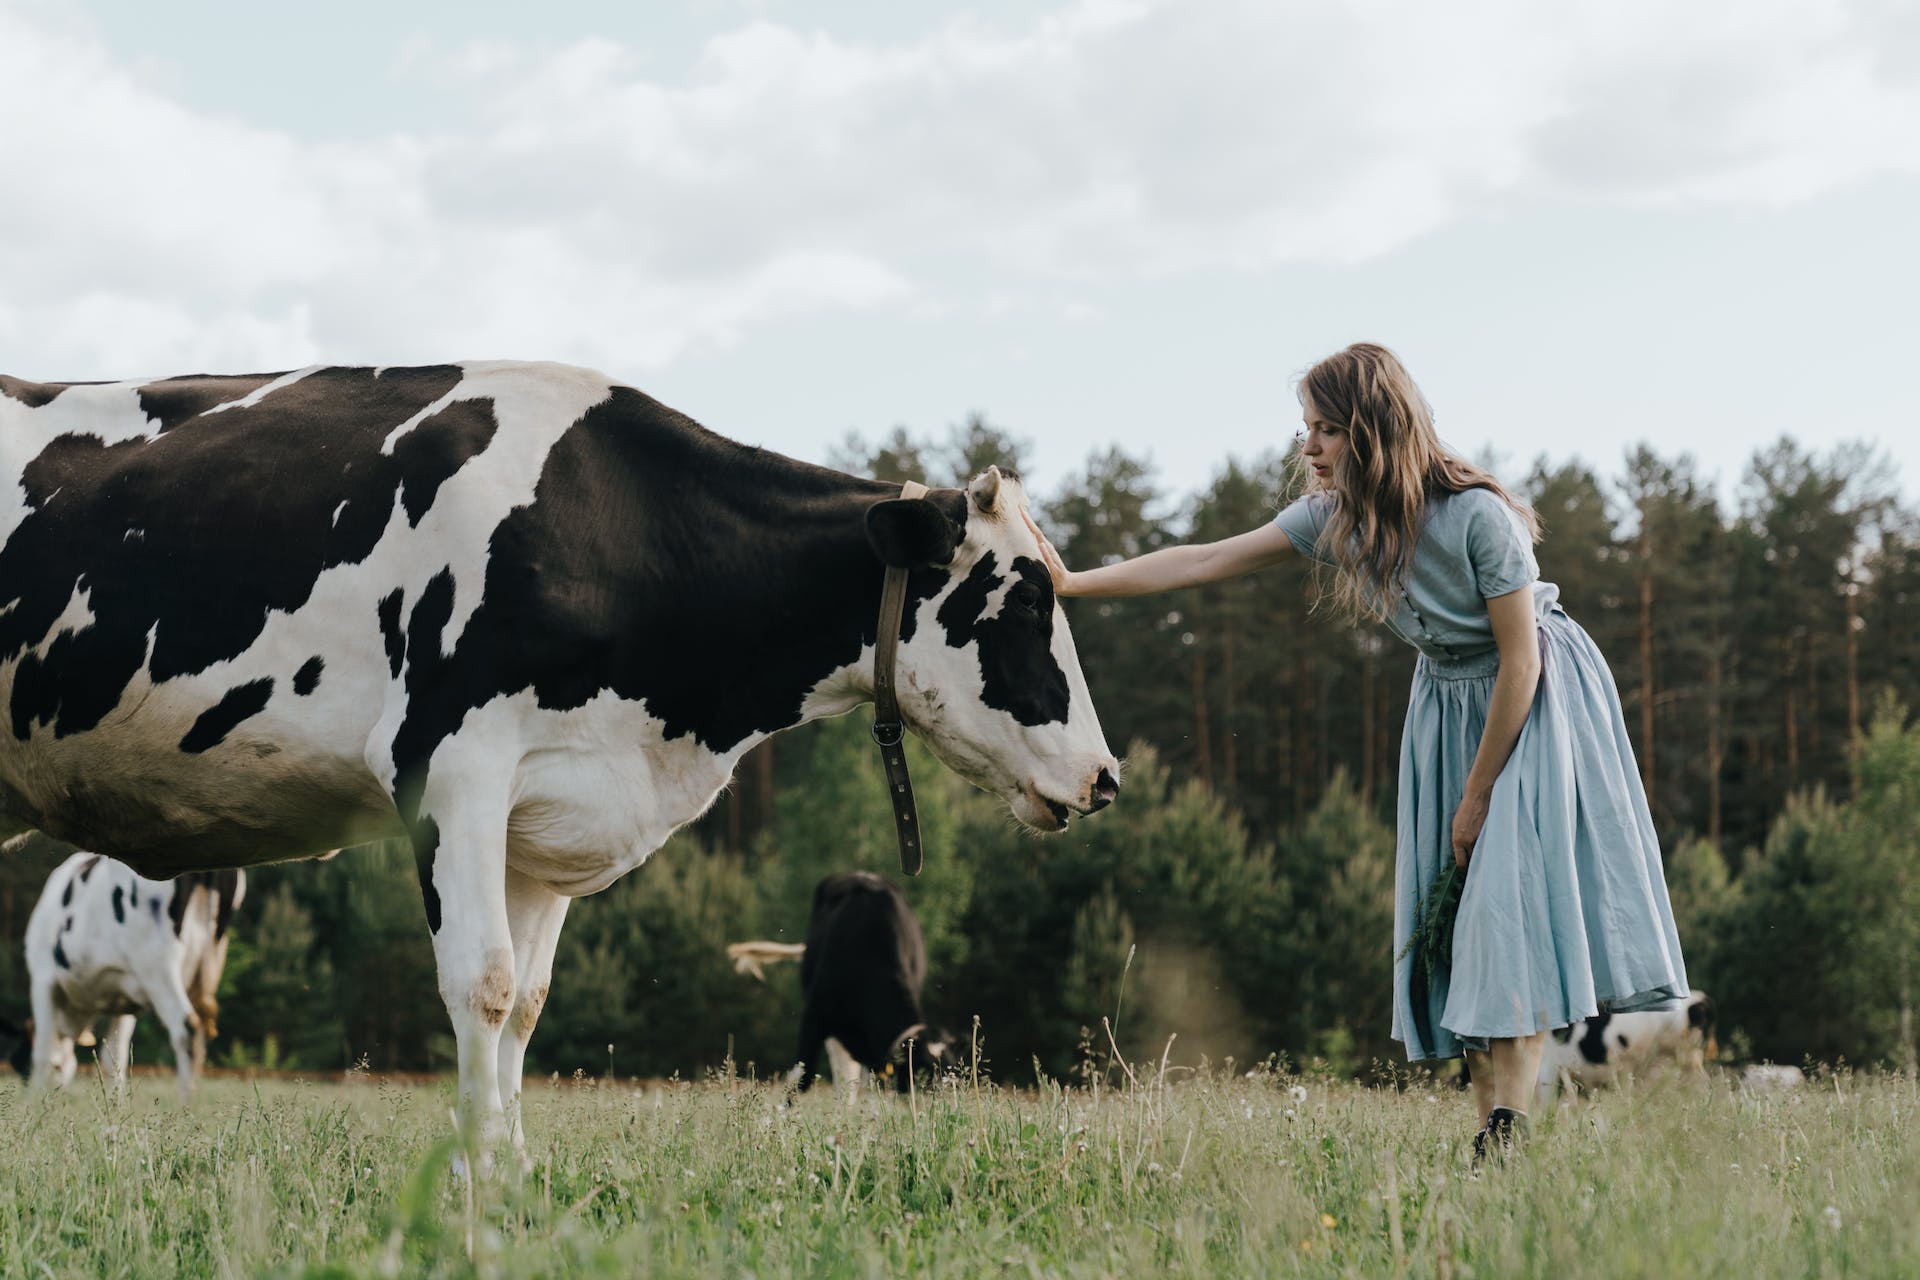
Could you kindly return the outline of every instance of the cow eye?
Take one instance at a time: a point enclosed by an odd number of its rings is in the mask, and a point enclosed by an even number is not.
[[[1011,589],[1010,595],[1014,603],[1027,612],[1037,615],[1041,604],[1042,593],[1039,587],[1029,581],[1021,581]]]

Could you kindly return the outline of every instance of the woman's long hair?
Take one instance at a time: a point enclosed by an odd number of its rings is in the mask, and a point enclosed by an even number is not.
[[[1429,495],[1483,488],[1497,495],[1519,514],[1536,543],[1541,532],[1537,514],[1510,494],[1492,474],[1449,451],[1436,435],[1430,407],[1400,360],[1387,347],[1359,342],[1318,362],[1303,375],[1298,385],[1299,398],[1327,421],[1347,428],[1348,446],[1333,475],[1325,481],[1313,476],[1301,453],[1294,453],[1294,466],[1310,488],[1329,493],[1333,504],[1318,545],[1332,559],[1333,575],[1319,584],[1319,599],[1350,619],[1386,620],[1405,578],[1424,521]]]

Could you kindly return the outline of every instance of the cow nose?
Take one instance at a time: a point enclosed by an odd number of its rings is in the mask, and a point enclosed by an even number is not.
[[[1108,769],[1103,766],[1099,770],[1091,790],[1091,797],[1088,813],[1096,812],[1114,801],[1119,789],[1119,784]]]

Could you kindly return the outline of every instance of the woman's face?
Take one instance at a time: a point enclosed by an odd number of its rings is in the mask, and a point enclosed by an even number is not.
[[[1347,451],[1349,443],[1348,432],[1344,425],[1330,421],[1318,410],[1310,396],[1303,396],[1303,420],[1305,427],[1301,449],[1316,476],[1322,483],[1332,486],[1339,471],[1339,465]]]

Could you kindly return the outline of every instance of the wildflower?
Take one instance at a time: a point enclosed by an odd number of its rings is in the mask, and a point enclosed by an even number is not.
[[[1319,1220],[1322,1227],[1329,1230],[1334,1229],[1338,1224],[1337,1218],[1329,1213],[1323,1212],[1320,1216]]]
[[[1836,1206],[1829,1204],[1823,1209],[1823,1218],[1828,1228],[1837,1231],[1842,1227],[1842,1217]]]
[[[1156,1174],[1160,1172],[1162,1167],[1158,1162],[1150,1162],[1147,1168],[1148,1174]]]
[[[1305,1086],[1295,1085],[1289,1088],[1289,1096],[1297,1103],[1304,1103],[1308,1097],[1308,1091]]]

